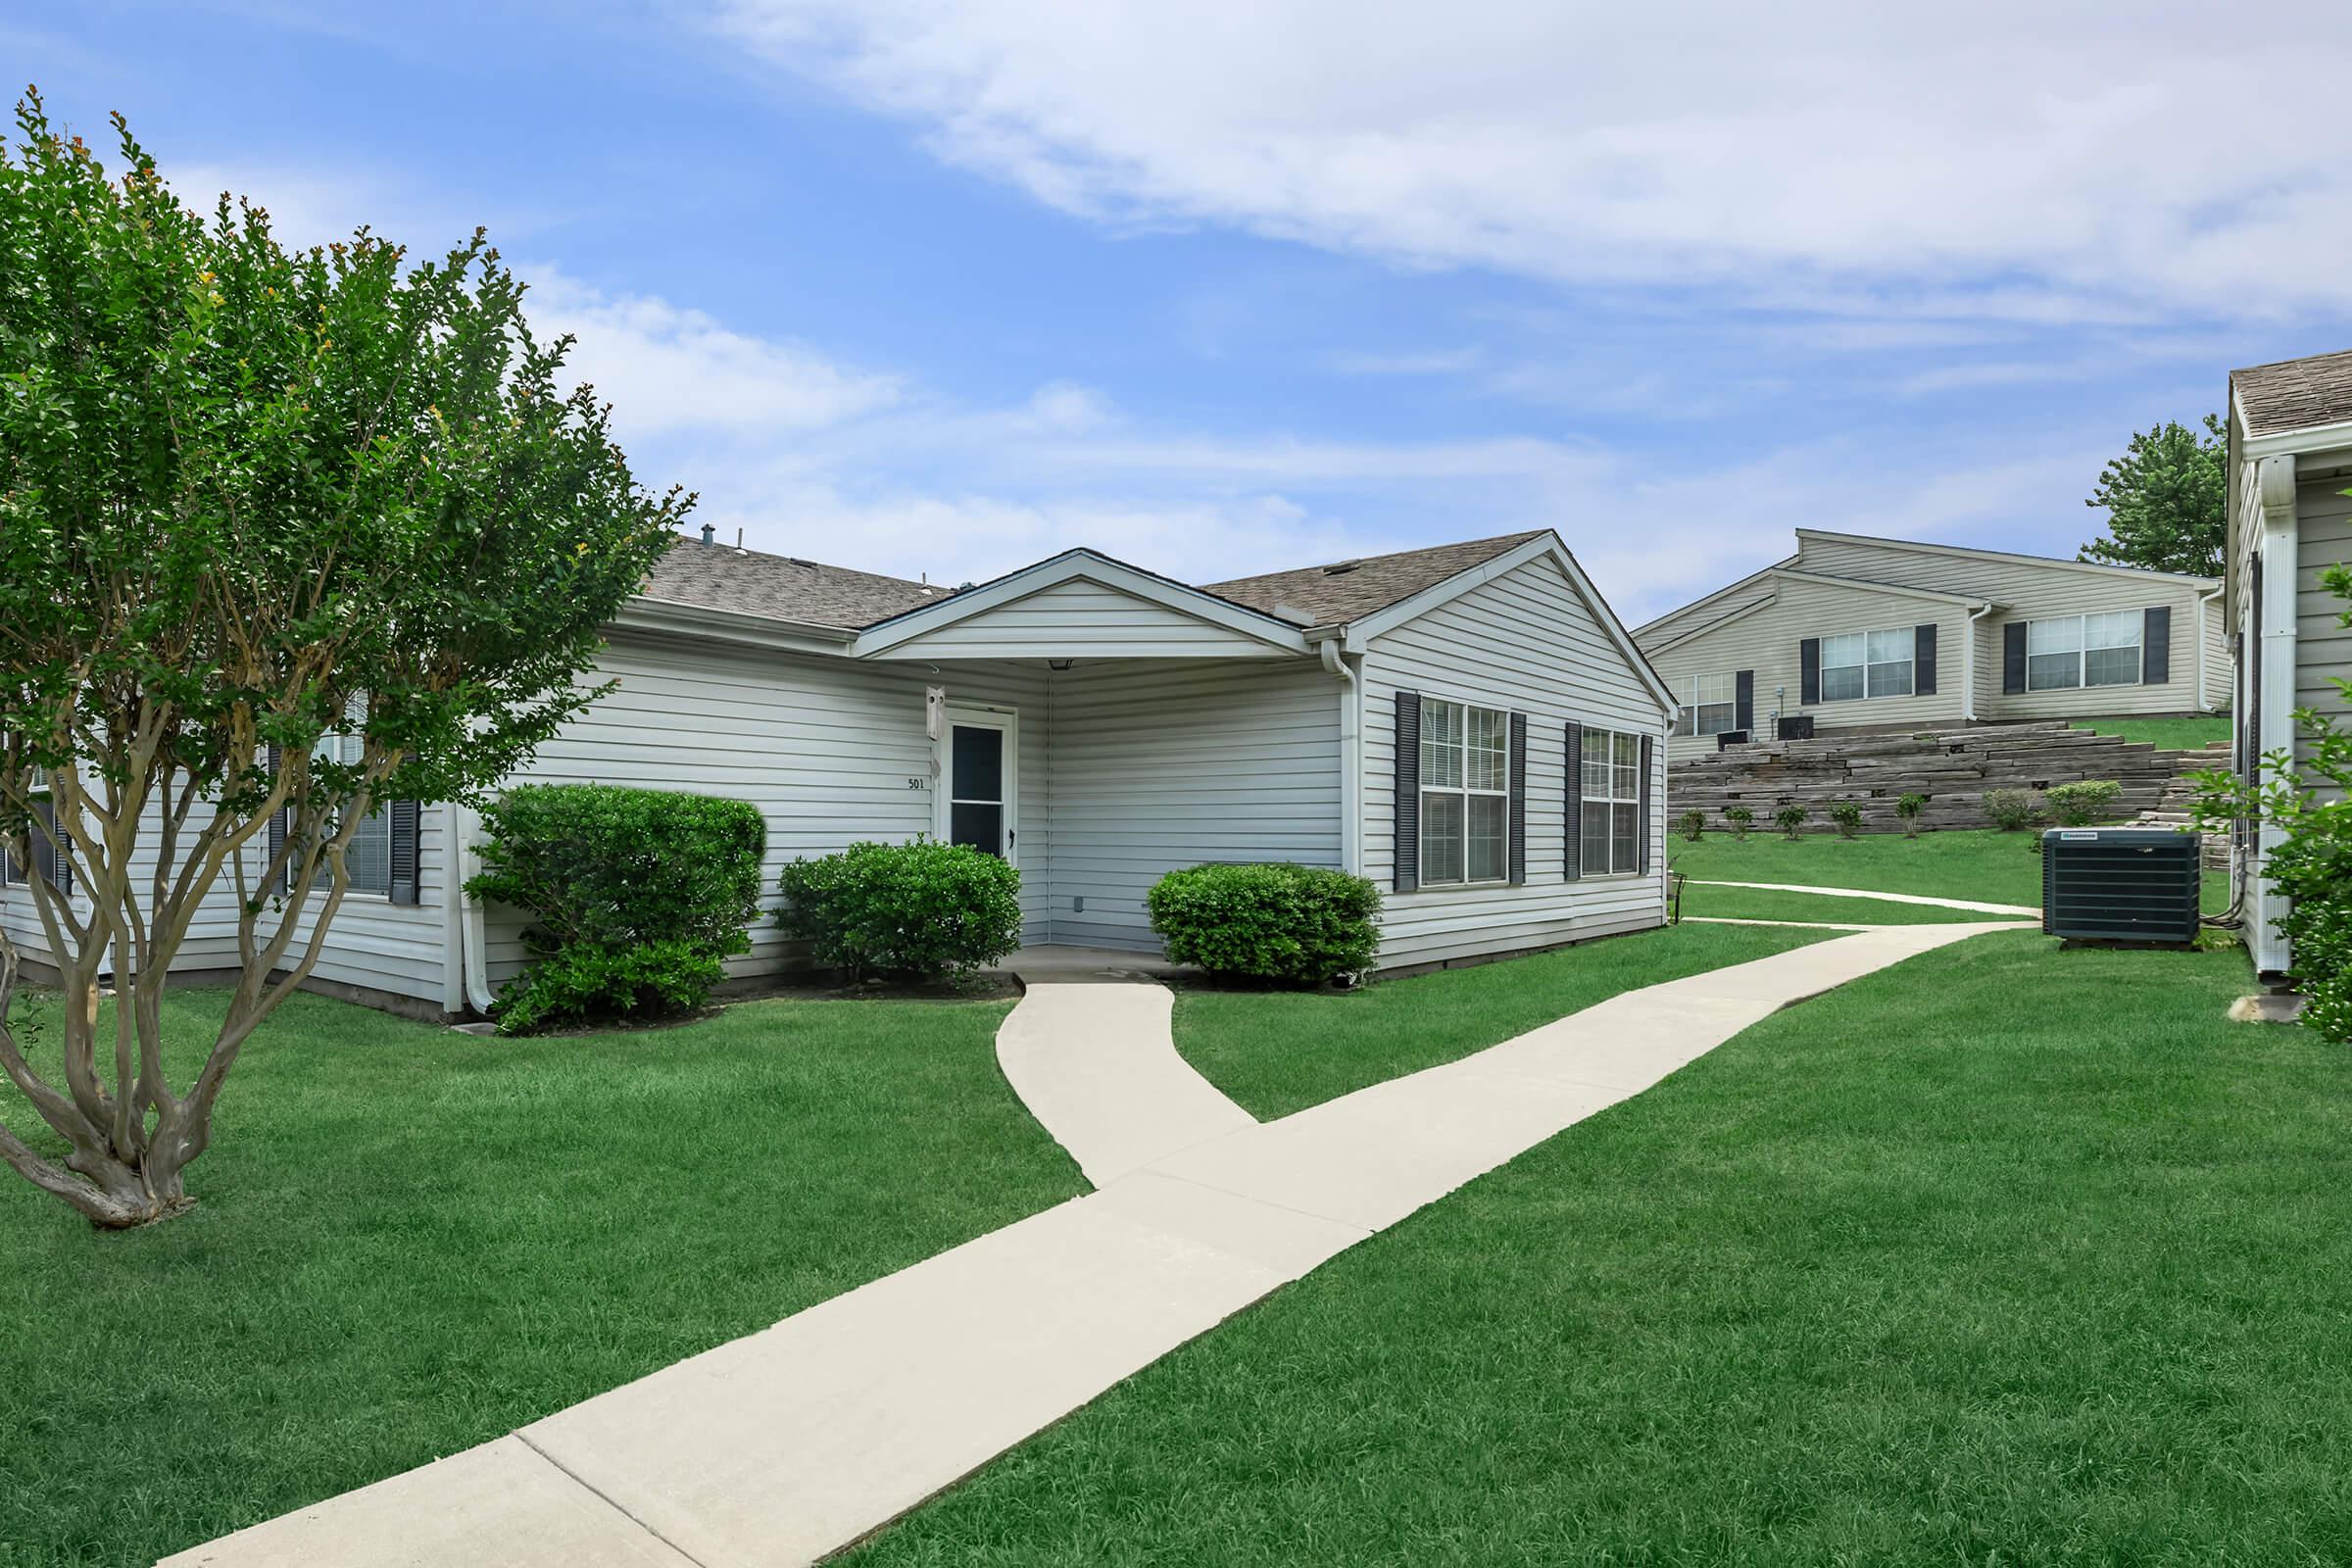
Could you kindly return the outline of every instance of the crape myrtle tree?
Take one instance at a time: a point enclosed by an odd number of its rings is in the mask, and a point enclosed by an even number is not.
[[[221,197],[209,220],[179,206],[119,116],[119,170],[53,128],[35,92],[18,107],[16,145],[0,145],[0,833],[63,990],[34,1032],[22,1028],[21,955],[0,930],[0,1065],[17,1096],[0,1095],[0,1160],[103,1227],[136,1227],[186,1207],[185,1168],[207,1149],[219,1097],[245,1041],[315,966],[349,885],[345,849],[380,802],[476,800],[603,689],[584,679],[609,621],[666,546],[692,498],[637,485],[589,388],[562,384],[569,339],[539,340],[523,318],[522,288],[481,237],[421,265],[363,228],[348,243],[289,252],[261,209]],[[234,920],[237,980],[212,1039],[166,1042],[160,989],[200,911]]]

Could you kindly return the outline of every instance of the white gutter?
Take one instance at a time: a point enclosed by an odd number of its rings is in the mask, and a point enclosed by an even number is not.
[[[1980,621],[1997,607],[1992,603],[1986,602],[1969,612],[1964,627],[1964,640],[1962,650],[1963,722],[1974,722],[1978,716],[1976,707],[1976,649]]]
[[[2289,456],[2334,446],[2352,446],[2352,421],[2336,421],[2275,432],[2259,437],[2248,436],[2241,439],[2239,453],[2240,461],[2256,461],[2276,456]]]
[[[2196,701],[2199,711],[2209,711],[2211,708],[2208,677],[2208,632],[2210,608],[2225,591],[2226,583],[2196,597]]]
[[[478,814],[462,807],[453,807],[454,861],[458,875],[450,894],[462,910],[463,977],[466,1001],[475,1012],[488,1014],[495,1000],[487,978],[486,951],[486,919],[480,902],[464,894],[463,886],[480,871],[476,843]]]
[[[2260,727],[2254,743],[2264,759],[2259,774],[2266,789],[2281,781],[2279,770],[2268,760],[2273,752],[2291,751],[2293,744],[2297,651],[2298,530],[2295,459],[2291,455],[2263,458],[2257,470],[2261,512],[2262,602],[2256,609],[2261,654]],[[2254,899],[2248,934],[2257,972],[2279,973],[2290,965],[2289,944],[2273,923],[2285,912],[2285,902],[2266,876],[2267,861],[2285,837],[2282,829],[2265,819],[2258,827],[2252,888]]]
[[[1363,774],[1361,711],[1362,692],[1357,676],[1342,656],[1340,636],[1322,637],[1315,645],[1324,669],[1341,682],[1340,742],[1343,795],[1343,869],[1351,874],[1362,875],[1362,784]]]

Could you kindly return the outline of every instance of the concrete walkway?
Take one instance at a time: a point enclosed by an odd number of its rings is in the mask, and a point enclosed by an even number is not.
[[[1742,888],[1860,899],[1955,909],[1982,913],[2040,919],[2041,911],[2038,907],[1974,901],[1847,888],[1737,881],[1716,881],[1692,878],[1688,885]]]
[[[168,1564],[256,1568],[334,1563],[347,1568],[739,1568],[810,1562],[871,1532],[1279,1286],[1589,1115],[1643,1089],[1779,1008],[1902,959],[2002,924],[1886,926],[1621,996],[1475,1054],[1258,1125],[1190,1071],[1168,1042],[1164,990],[1036,985],[1008,1021],[999,1050],[1023,1097],[1102,1185],[1101,1189],[464,1453],[177,1555]]]

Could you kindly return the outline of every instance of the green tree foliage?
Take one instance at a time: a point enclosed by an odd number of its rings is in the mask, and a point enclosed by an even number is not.
[[[0,1130],[0,1159],[103,1226],[134,1226],[185,1206],[184,1169],[209,1144],[218,1095],[248,1035],[311,971],[348,888],[344,848],[376,804],[476,799],[599,693],[576,678],[600,649],[600,631],[665,548],[690,498],[651,496],[635,482],[591,390],[562,384],[569,339],[540,340],[522,316],[522,287],[481,237],[422,263],[365,230],[332,247],[286,251],[262,210],[221,198],[208,220],[181,207],[118,116],[119,171],[51,127],[36,94],[19,106],[16,144],[0,147],[0,833],[25,864],[35,836],[72,861],[76,904],[35,877],[30,899],[64,984],[62,1084],[37,1076],[5,1024],[19,955],[0,941],[0,1067],[64,1148],[52,1158]],[[233,888],[239,980],[192,1085],[166,1077],[159,987],[212,893]],[[112,967],[119,998],[101,1051],[97,978]]]
[[[2082,561],[2218,577],[2224,570],[2226,519],[2226,435],[2219,417],[2208,414],[2203,420],[2202,432],[2171,421],[2132,436],[2126,453],[2106,465],[2086,505],[2109,513],[2108,536],[2085,543],[2078,554]]]
[[[2253,785],[2224,768],[2199,773],[2198,828],[2217,831],[2243,817],[2278,828],[2284,836],[2264,861],[2263,872],[2289,901],[2288,912],[2276,923],[2291,944],[2291,976],[2308,999],[2302,1021],[2332,1040],[2352,1041],[2352,728],[2307,706],[2294,713],[2306,743],[2300,762],[2281,750],[2265,756],[2264,778]],[[2324,584],[2337,596],[2352,602],[2352,566],[2336,565],[2323,573]],[[2333,681],[2347,704],[2352,704],[2352,680]],[[2339,612],[2339,623],[2352,628],[2352,608]]]

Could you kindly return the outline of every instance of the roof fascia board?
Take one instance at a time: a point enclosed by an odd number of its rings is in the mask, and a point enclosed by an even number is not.
[[[878,623],[856,635],[852,656],[867,659],[902,643],[987,612],[1046,589],[1083,578],[1288,651],[1304,655],[1308,647],[1300,628],[1191,587],[1160,578],[1084,549],[1074,549],[931,605],[921,606]]]
[[[1656,617],[1635,630],[1637,637],[1700,609],[1728,595],[1765,580],[1772,571],[1791,564],[1798,559],[1794,555],[1758,569],[1736,581]]]
[[[783,651],[842,655],[857,636],[853,630],[759,614],[636,596],[625,602],[612,624],[618,628],[665,633]]]
[[[2203,576],[2035,556],[2013,552],[1850,534],[1829,530],[1799,528],[1795,531],[1800,543],[1808,537],[1897,550],[1991,561],[2005,561],[2054,568],[2107,574],[2125,574],[2137,579],[2164,578],[2190,583],[2209,584],[2217,579]]]
[[[1699,625],[1676,633],[1651,647],[1648,651],[1653,658],[1690,640],[1733,623],[1769,607],[1777,602],[1777,593],[1769,593],[1760,598],[1736,608]]]
[[[1657,673],[1611,608],[1592,585],[1555,531],[1547,530],[1537,537],[1453,575],[1406,599],[1348,624],[1343,645],[1347,651],[1362,653],[1374,639],[1529,562],[1547,557],[1557,561],[1574,588],[1665,711],[1676,707],[1670,688]]]
[[[2298,427],[2259,436],[2247,436],[2241,441],[2240,460],[2258,460],[2269,456],[2299,455],[2324,449],[2352,446],[2352,419]]]

